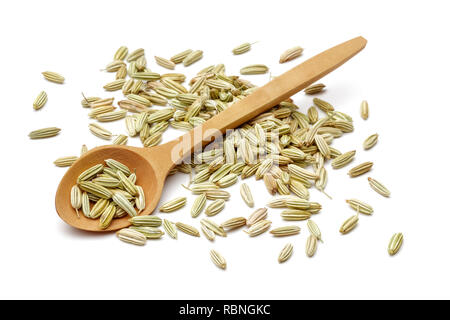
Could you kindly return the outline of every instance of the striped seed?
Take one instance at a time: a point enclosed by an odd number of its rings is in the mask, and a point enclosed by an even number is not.
[[[348,233],[355,228],[357,224],[359,219],[359,214],[355,215],[346,220],[342,225],[339,231],[343,234],[347,234]]]
[[[38,110],[42,108],[46,103],[48,99],[47,95],[45,91],[41,91],[34,101],[33,104],[33,108],[36,110]]]
[[[312,220],[308,220],[307,225],[308,228],[311,234],[317,238],[317,240],[319,240],[323,242],[321,232],[317,224]]]
[[[367,120],[369,115],[369,109],[368,102],[365,100],[363,100],[361,104],[360,109],[361,117],[365,120]]]
[[[312,85],[311,85],[305,89],[304,90],[305,94],[309,94],[310,95],[318,93],[322,91],[325,87],[325,85],[321,83],[316,84]]]
[[[54,164],[59,167],[67,167],[72,165],[78,158],[77,156],[66,156],[68,157],[63,157],[59,158],[54,161]]]
[[[198,230],[194,227],[187,224],[181,223],[182,222],[178,222],[174,225],[176,225],[177,229],[189,235],[197,237],[200,237],[200,234]]]
[[[291,256],[293,252],[293,245],[289,243],[290,244],[285,245],[285,246],[281,251],[278,257],[278,262],[281,263],[282,263],[288,260]]]
[[[247,221],[244,217],[235,217],[237,218],[232,218],[227,220],[221,224],[221,226],[222,228],[230,230],[238,228],[246,225]]]
[[[259,208],[250,215],[246,223],[249,227],[260,221],[265,219],[267,216],[267,212],[268,212],[267,208]]]
[[[43,72],[42,73],[42,74],[47,81],[48,79],[48,81],[60,84],[63,84],[65,80],[65,78],[61,75],[55,72],[47,71]]]
[[[61,130],[61,129],[54,127],[49,127],[47,128],[46,128],[35,130],[29,133],[30,140],[31,139],[41,139],[56,136]]]
[[[217,200],[216,200],[206,207],[205,212],[206,215],[208,216],[212,216],[216,215],[225,208],[225,200],[219,199]],[[205,202],[206,200],[206,195],[205,197]]]
[[[226,269],[226,261],[217,251],[213,250],[211,250],[210,253],[211,259],[216,266],[222,269]]]
[[[159,209],[161,212],[165,212],[167,213],[175,211],[179,209],[185,205],[187,200],[187,198],[185,197],[178,197],[174,199],[167,202],[162,205]]]
[[[175,227],[175,224],[166,219],[164,219],[162,223],[164,229],[167,233],[168,235],[174,239],[177,239],[177,231]]]
[[[119,230],[116,234],[117,236],[120,240],[131,244],[143,246],[146,242],[146,236],[139,232],[135,230],[128,228],[127,229],[123,229]]]
[[[374,135],[370,135],[365,141],[364,139],[363,146],[365,150],[371,149],[376,143],[377,145],[378,139],[379,134],[372,134]]]
[[[383,184],[376,180],[370,177],[368,179],[370,187],[381,195],[385,197],[389,197],[390,196],[390,192]]]
[[[353,178],[361,175],[370,171],[373,165],[373,162],[365,162],[356,166],[349,170],[348,175]]]
[[[252,224],[248,230],[244,230],[250,237],[254,237],[259,235],[267,231],[270,227],[272,222],[268,220],[262,220],[260,221],[259,221],[254,224]]]
[[[295,209],[286,209],[281,212],[281,216],[283,220],[290,221],[301,221],[309,219],[311,217],[311,213],[307,211],[303,210]]]
[[[269,69],[266,65],[260,64],[254,64],[242,68],[240,69],[240,73],[243,75],[250,75],[263,74],[267,73]]]
[[[81,198],[81,192],[80,188],[76,185],[74,185],[71,189],[71,195],[70,193],[71,202],[71,206],[75,209],[78,216],[79,217],[78,209],[80,209],[82,205]]]
[[[401,233],[395,233],[391,238],[391,239],[388,246],[388,251],[389,255],[393,256],[394,255],[399,251],[403,243],[403,234]]]
[[[331,163],[331,164],[334,169],[338,169],[343,167],[350,163],[353,160],[356,153],[356,150],[351,150],[353,151],[349,151],[335,157]]]
[[[315,253],[317,249],[317,238],[312,234],[307,238],[306,247],[306,254],[308,257],[312,257]]]
[[[279,60],[279,63],[284,63],[292,60],[298,57],[302,54],[303,50],[304,49],[298,46],[297,46],[292,48],[291,48],[282,53]]]
[[[356,199],[349,199],[345,201],[350,205],[350,207],[360,213],[368,215],[372,215],[373,211],[373,208],[368,204]]]
[[[300,227],[296,226],[286,226],[282,227],[279,227],[271,230],[270,233],[277,237],[289,236],[299,234],[300,232]]]
[[[204,208],[206,204],[206,195],[207,194],[203,193],[196,198],[191,209],[191,216],[194,218],[198,217]]]

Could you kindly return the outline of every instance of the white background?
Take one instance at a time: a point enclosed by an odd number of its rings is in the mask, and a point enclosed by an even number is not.
[[[0,127],[3,146],[1,160],[0,298],[84,298],[207,299],[450,298],[448,231],[450,224],[448,204],[448,135],[449,111],[448,84],[449,60],[447,1],[439,1],[208,1],[3,1],[0,10],[0,26],[2,37],[1,61],[2,123]],[[355,118],[355,131],[333,141],[333,146],[345,151],[357,149],[355,164],[370,160],[376,163],[370,175],[382,181],[393,192],[390,199],[383,198],[368,188],[367,175],[354,179],[347,178],[346,169],[329,171],[328,193],[334,197],[332,201],[313,189],[310,198],[323,204],[321,213],[313,217],[322,230],[324,241],[313,258],[307,258],[303,250],[308,233],[305,222],[294,222],[302,227],[301,235],[288,238],[274,238],[268,233],[252,239],[240,230],[214,242],[181,234],[178,241],[165,237],[159,241],[149,241],[145,247],[136,247],[118,241],[114,234],[98,235],[74,230],[59,219],[54,208],[54,196],[57,185],[65,170],[51,164],[58,157],[78,154],[83,143],[92,148],[105,142],[89,134],[87,111],[80,106],[81,94],[112,96],[101,89],[114,75],[100,72],[120,45],[127,45],[130,49],[145,48],[150,68],[161,73],[166,71],[154,63],[153,55],[168,57],[187,48],[204,50],[204,59],[185,69],[178,65],[176,70],[191,76],[209,64],[226,63],[227,74],[238,74],[240,68],[248,64],[263,63],[271,67],[272,74],[277,75],[321,51],[361,34],[369,40],[366,49],[342,67],[323,79],[328,89],[320,96]],[[187,175],[179,174],[167,180],[162,201],[181,195],[189,196],[186,208],[170,215],[168,219],[200,225],[190,218],[189,211],[194,198],[179,185],[188,181]],[[361,216],[358,228],[343,237],[338,231],[340,224],[354,213],[343,200],[351,197],[363,199],[376,208],[373,216]],[[219,223],[233,216],[247,216],[253,211],[244,204],[235,185],[225,210],[213,219]],[[28,140],[30,130],[56,125],[63,129],[59,137],[43,140]],[[304,56],[283,66],[278,64],[280,52],[297,45],[305,47]],[[404,232],[405,244],[396,257],[390,257],[385,249],[394,232]],[[246,181],[251,185],[257,207],[264,206],[270,197],[263,184],[252,179]],[[222,253],[229,263],[226,272],[216,268],[210,260],[208,251],[213,248]],[[40,74],[45,70],[58,71],[66,77],[66,84],[58,85],[45,81]],[[280,265],[277,261],[278,252],[288,241],[294,245],[294,254],[288,262]],[[246,41],[257,41],[250,53],[234,57],[229,50]],[[41,90],[47,91],[50,100],[41,111],[33,111],[32,102]],[[370,151],[362,151],[362,140],[374,132],[380,133],[379,144]],[[362,99],[368,99],[371,111],[369,121],[359,118],[359,105]],[[301,93],[293,97],[303,112],[311,105],[312,98]],[[268,214],[275,227],[287,224],[280,219],[279,211],[271,209]],[[125,132],[124,121],[105,125],[116,134]],[[269,75],[246,77],[259,85],[268,81]],[[168,130],[164,136],[164,142],[179,135],[180,131]],[[138,139],[131,139],[129,144],[139,146]]]

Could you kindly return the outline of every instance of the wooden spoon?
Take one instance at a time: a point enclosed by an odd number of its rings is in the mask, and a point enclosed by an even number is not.
[[[140,215],[147,215],[153,212],[159,201],[167,174],[176,164],[204,146],[216,138],[220,139],[227,129],[235,128],[292,96],[340,66],[355,55],[365,47],[367,41],[362,37],[357,37],[325,51],[306,61],[274,79],[244,99],[235,103],[224,111],[182,136],[165,144],[149,148],[143,148],[111,145],[98,147],[91,150],[84,155],[70,167],[59,184],[55,201],[56,209],[60,217],[71,226],[84,230],[100,232],[117,230],[129,226],[128,216],[114,220],[106,230],[99,229],[99,221],[87,218],[82,215],[78,218],[75,210],[71,207],[70,192],[80,173],[95,164],[104,163],[104,159],[114,159],[126,165],[132,170],[136,170],[137,182],[144,189],[146,201],[146,208]]]

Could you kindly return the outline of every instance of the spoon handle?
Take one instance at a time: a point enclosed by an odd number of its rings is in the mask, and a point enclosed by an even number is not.
[[[174,141],[175,148],[172,153],[172,161],[175,163],[188,156],[195,151],[201,151],[202,146],[206,145],[226,132],[227,129],[232,129],[248,121],[278,104],[316,81],[337,68],[347,61],[363,49],[368,41],[362,37],[357,37],[327,50],[311,58],[274,79],[265,85],[259,88],[253,93],[244,99],[234,103],[233,105],[207,121],[201,126],[195,128]]]

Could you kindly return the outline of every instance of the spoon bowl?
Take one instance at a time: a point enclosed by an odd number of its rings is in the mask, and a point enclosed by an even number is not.
[[[108,159],[114,159],[126,165],[131,170],[136,172],[137,179],[136,184],[142,187],[145,193],[146,207],[139,215],[147,215],[152,213],[158,204],[163,188],[165,180],[170,170],[183,159],[187,158],[195,151],[201,151],[202,147],[214,140],[220,139],[226,130],[235,128],[280,103],[324,76],[344,63],[364,48],[367,41],[360,36],[325,51],[295,67],[266,84],[247,97],[239,101],[204,123],[182,136],[165,144],[149,148],[143,148],[113,145],[97,147],[87,152],[71,166],[62,179],[56,192],[55,205],[59,216],[70,225],[79,229],[98,232],[113,231],[129,226],[128,216],[113,220],[110,226],[103,230],[99,228],[99,221],[87,218],[81,213],[79,218],[72,207],[70,199],[71,188],[76,184],[78,176],[85,170]]]

